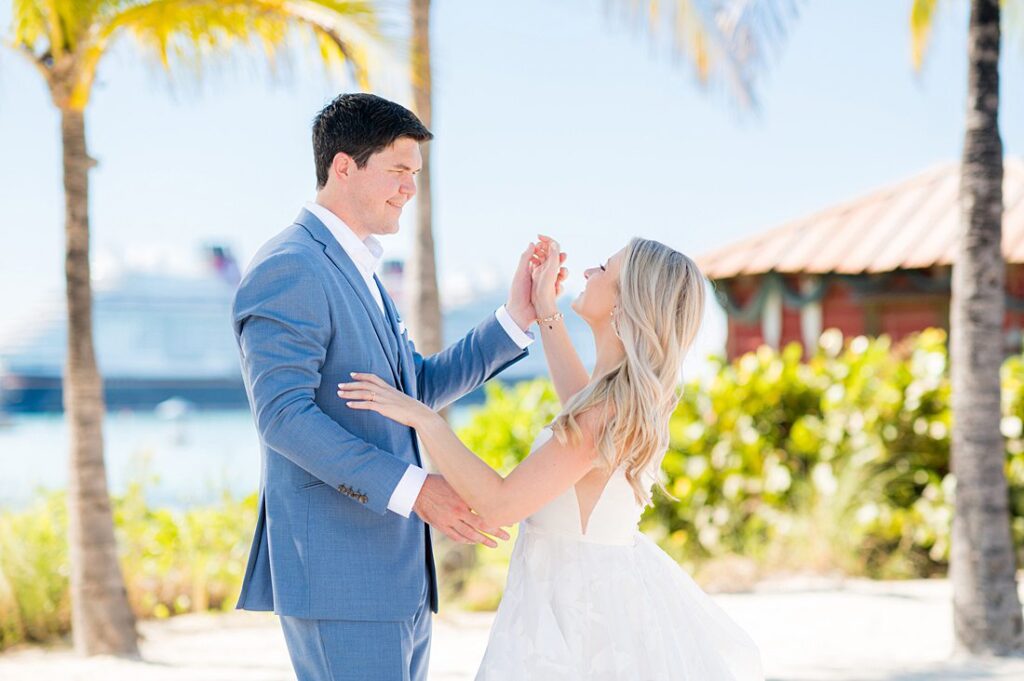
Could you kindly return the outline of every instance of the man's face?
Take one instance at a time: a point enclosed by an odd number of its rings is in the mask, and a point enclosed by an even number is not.
[[[420,172],[422,160],[418,141],[405,137],[397,140],[390,146],[371,156],[364,168],[357,168],[354,163],[350,163],[346,191],[352,211],[351,220],[357,223],[349,226],[365,234],[385,235],[397,233],[399,229],[399,220],[404,206],[416,193],[415,175]]]

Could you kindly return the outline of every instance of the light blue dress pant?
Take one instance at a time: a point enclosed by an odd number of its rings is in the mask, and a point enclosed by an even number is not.
[[[419,607],[411,619],[400,621],[365,621],[308,619],[286,616],[280,618],[290,656],[299,681],[426,681],[429,660],[431,628],[431,610],[425,589]]]

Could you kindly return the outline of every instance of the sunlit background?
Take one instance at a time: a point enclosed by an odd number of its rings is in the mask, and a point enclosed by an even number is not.
[[[653,237],[698,259],[740,241],[959,160],[965,122],[968,2],[941,2],[927,59],[918,71],[911,60],[910,0],[798,3],[799,13],[767,59],[749,105],[720,81],[702,85],[663,27],[654,31],[619,2],[525,0],[433,3],[433,223],[446,340],[454,340],[502,303],[520,251],[540,232],[556,237],[570,256],[564,309],[583,286],[582,270],[602,262],[634,236]],[[147,503],[179,510],[253,493],[259,481],[257,436],[245,400],[227,311],[237,278],[261,244],[288,225],[315,190],[309,126],[315,113],[338,93],[358,89],[356,83],[326,72],[308,55],[294,54],[273,69],[243,56],[196,79],[169,78],[125,41],[102,62],[87,115],[88,146],[98,165],[89,174],[98,361],[108,383],[105,453],[112,493],[122,496],[138,484]],[[12,50],[0,52],[0,509],[23,510],[43,492],[66,487],[69,438],[56,391],[64,358],[64,220],[59,119],[40,75]],[[1024,153],[1024,18],[1010,10],[1004,17],[1000,130],[1008,159]],[[725,355],[729,322],[720,304],[712,303],[683,373],[710,380],[721,368],[708,357]],[[400,234],[385,238],[381,277],[402,308],[416,206],[406,207]],[[384,59],[374,91],[412,107],[401,54]],[[481,390],[456,404],[450,418],[471,436],[487,425],[471,422],[485,395]],[[511,384],[545,375],[542,352],[535,346],[532,357],[504,377]],[[895,570],[861,565],[870,576],[935,576],[911,561]],[[588,365],[594,355],[585,324],[570,318],[570,329]],[[708,580],[751,575],[730,564],[704,573]],[[739,439],[769,437],[745,420],[736,424]],[[665,531],[658,539],[677,548],[694,539]],[[943,481],[926,477],[917,481],[936,495],[946,494]],[[41,374],[52,381],[38,390],[18,392]],[[873,345],[863,353],[882,363],[888,349]],[[921,351],[935,353],[944,340],[927,337]],[[945,442],[947,433],[925,423],[922,430]],[[680,548],[675,557],[692,568],[694,555]],[[0,0],[0,19],[11,16],[12,0]],[[687,430],[682,439],[696,447],[707,442]],[[401,12],[393,12],[394,28],[405,33]],[[926,586],[922,602],[943,600]],[[1003,434],[1019,439],[1019,419]],[[694,480],[703,472],[680,463]],[[818,560],[812,545],[801,559]]]

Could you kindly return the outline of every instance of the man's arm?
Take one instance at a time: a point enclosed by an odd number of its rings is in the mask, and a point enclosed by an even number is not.
[[[326,294],[307,261],[297,254],[283,253],[270,256],[246,275],[235,298],[233,318],[244,370],[249,384],[253,410],[260,435],[266,444],[335,489],[347,489],[353,493],[352,498],[377,513],[384,514],[394,489],[409,467],[408,463],[352,434],[323,412],[314,401],[331,333]]]
[[[537,252],[532,242],[522,254],[511,284],[508,302],[460,340],[442,352],[425,359],[416,351],[414,344],[409,341],[414,360],[419,399],[434,409],[438,409],[469,392],[527,355],[534,338],[527,330],[534,321],[535,314],[531,300],[532,283],[530,264]]]
[[[415,350],[415,345],[409,340],[413,356],[419,399],[433,409],[438,410],[478,387],[488,380],[527,355],[528,351],[520,347],[512,340],[493,314],[492,314],[458,341],[441,352],[426,358]]]
[[[324,413],[314,402],[331,333],[326,295],[320,283],[300,256],[280,253],[261,263],[243,280],[235,300],[233,317],[259,431],[265,443],[335,489],[349,489],[351,498],[381,515],[389,509],[407,517],[410,511],[457,542],[497,545],[482,532],[507,540],[510,536],[499,528],[491,528],[473,512],[440,476],[430,475],[354,435]]]

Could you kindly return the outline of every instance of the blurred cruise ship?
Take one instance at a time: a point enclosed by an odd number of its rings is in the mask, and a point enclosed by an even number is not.
[[[98,364],[104,379],[104,389],[108,410],[147,410],[159,407],[163,413],[179,413],[184,409],[244,409],[248,407],[230,322],[230,304],[239,279],[239,268],[228,249],[215,245],[205,250],[201,263],[191,271],[171,273],[132,269],[97,282],[94,289],[94,330]],[[54,304],[0,348],[0,412],[53,412],[62,410],[62,375],[66,349],[66,323],[62,299]],[[471,282],[450,297],[456,304],[444,311],[445,341],[455,340],[503,303],[508,289],[496,282]],[[513,382],[547,373],[539,343],[527,358],[502,373],[501,380]],[[400,309],[403,305],[403,263],[393,260],[382,263],[380,277]],[[587,328],[575,315],[566,314],[569,330],[588,365],[592,364],[593,348]],[[473,403],[483,398],[480,390],[466,400]]]
[[[109,409],[149,409],[170,399],[205,407],[232,408],[246,405],[239,364],[230,325],[230,302],[239,278],[239,270],[229,251],[221,246],[207,249],[202,264],[193,272],[175,274],[130,269],[95,284],[93,315],[97,361],[104,380],[104,391]],[[67,330],[63,300],[55,302],[0,349],[0,409],[15,412],[49,412],[62,410],[62,376],[66,350]]]

